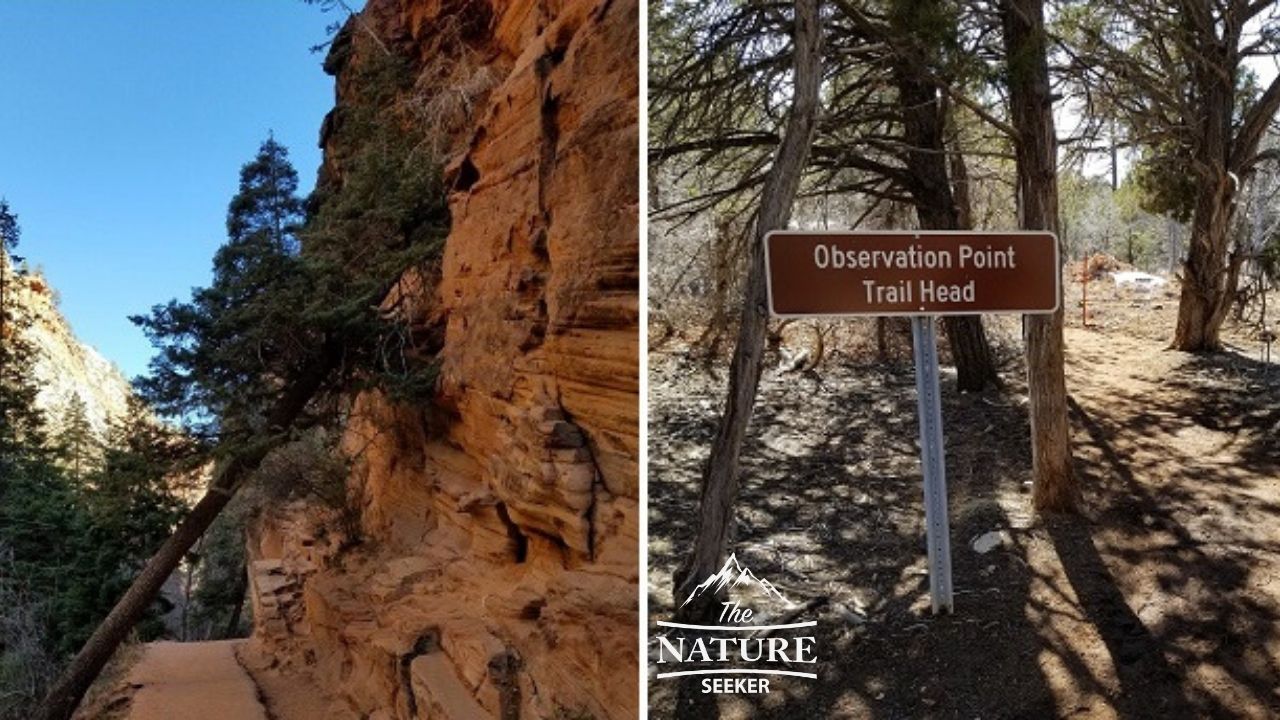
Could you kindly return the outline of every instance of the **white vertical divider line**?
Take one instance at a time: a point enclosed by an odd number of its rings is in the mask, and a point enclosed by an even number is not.
[[[638,125],[638,192],[637,219],[638,223],[639,299],[640,328],[639,335],[638,390],[639,394],[638,502],[639,507],[638,558],[639,597],[637,618],[639,718],[647,718],[649,714],[648,674],[649,670],[648,644],[649,610],[648,554],[649,536],[648,468],[649,416],[648,391],[648,336],[649,281],[648,272],[649,189],[648,174],[648,2],[638,2],[638,49],[639,96],[637,105]]]

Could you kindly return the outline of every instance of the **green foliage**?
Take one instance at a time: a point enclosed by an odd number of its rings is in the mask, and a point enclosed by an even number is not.
[[[1068,60],[1064,73],[1079,98],[1088,100],[1086,120],[1095,126],[1110,122],[1127,144],[1140,152],[1132,172],[1147,211],[1188,222],[1198,201],[1227,169],[1246,176],[1253,165],[1227,166],[1231,155],[1251,156],[1253,150],[1241,146],[1240,130],[1247,115],[1256,109],[1264,91],[1255,72],[1243,63],[1247,55],[1267,56],[1275,51],[1277,34],[1242,31],[1250,23],[1231,18],[1240,8],[1206,3],[1194,12],[1171,12],[1167,4],[1146,0],[1121,3],[1068,3],[1055,8],[1053,27]],[[1205,137],[1212,117],[1226,120],[1213,137]],[[1204,149],[1221,142],[1226,152],[1205,154]]]
[[[1103,179],[1082,176],[1076,172],[1061,172],[1059,178],[1061,236],[1067,256],[1074,259],[1097,253],[1105,253],[1139,268],[1154,271],[1167,267],[1171,259],[1166,257],[1163,242],[1165,235],[1164,219],[1146,210],[1147,194],[1130,176],[1114,193]]]
[[[57,440],[58,453],[65,469],[76,482],[82,481],[87,473],[95,467],[100,460],[102,449],[98,440],[95,436],[87,415],[87,405],[78,393],[73,393],[66,401],[62,409],[62,417],[58,427]]]
[[[226,243],[213,258],[213,281],[184,302],[172,301],[134,319],[159,349],[148,374],[136,386],[149,405],[137,404],[105,439],[94,438],[82,403],[72,400],[61,419],[58,442],[49,442],[45,418],[36,410],[31,355],[20,334],[23,322],[3,290],[12,277],[7,260],[0,278],[0,537],[0,598],[21,607],[0,628],[0,697],[37,697],[42,688],[11,689],[28,678],[14,669],[38,666],[39,655],[53,664],[81,646],[185,511],[177,473],[213,450],[224,460],[252,443],[283,443],[257,473],[272,475],[263,492],[243,499],[243,509],[222,519],[192,558],[199,582],[195,610],[206,625],[224,619],[243,599],[243,519],[264,503],[304,495],[342,506],[346,469],[333,457],[331,443],[298,429],[340,423],[343,395],[368,385],[427,394],[435,382],[429,352],[420,356],[401,318],[378,307],[404,273],[412,272],[417,283],[430,283],[449,223],[437,139],[424,131],[409,102],[415,80],[406,63],[392,57],[374,36],[346,41],[346,50],[371,41],[375,47],[350,55],[359,96],[347,99],[330,143],[336,148],[321,186],[305,205],[285,148],[269,138],[241,172],[239,190],[228,206]],[[7,205],[0,202],[0,237],[6,255],[18,245],[18,225]],[[302,413],[281,412],[295,428],[268,427],[266,413],[287,397]],[[158,602],[140,628],[143,640],[160,632]],[[193,435],[183,435],[153,419],[153,411],[180,421]]]
[[[372,312],[403,272],[413,270],[422,278],[433,278],[448,226],[447,198],[442,167],[435,153],[438,142],[416,112],[414,75],[405,59],[384,52],[362,33],[351,40],[359,52],[348,52],[345,71],[353,76],[350,86],[357,89],[338,111],[328,143],[335,173],[327,173],[308,201],[311,215],[303,232],[304,258],[314,279],[312,305],[316,322],[346,337],[347,345],[361,354],[365,368],[374,372],[361,378],[368,384],[376,384],[401,397],[427,398],[434,387],[434,367],[411,356],[411,344],[404,327]]]
[[[318,397],[351,389],[354,383],[376,383],[415,375],[419,369],[401,349],[407,345],[405,328],[379,314],[378,306],[402,273],[438,257],[448,220],[440,166],[423,139],[409,130],[395,100],[413,84],[404,62],[374,51],[359,69],[360,96],[345,106],[332,142],[346,150],[330,159],[341,172],[328,178],[304,206],[297,194],[297,177],[282,146],[269,139],[241,172],[240,189],[228,208],[228,241],[215,257],[213,284],[196,290],[188,302],[173,301],[134,319],[160,349],[139,389],[156,407],[224,443],[243,443],[262,430],[263,410],[327,351],[339,349],[343,371],[328,378]]]
[[[155,421],[140,400],[131,397],[129,413],[111,426],[100,470],[91,473],[83,491],[90,516],[95,544],[109,556],[114,556],[103,571],[124,569],[128,577],[168,536],[185,511],[185,503],[181,500],[183,476],[190,476],[192,458],[197,457],[197,447],[184,435]]]
[[[1267,238],[1259,254],[1257,262],[1261,273],[1274,285],[1280,278],[1280,233],[1271,235]]]
[[[55,470],[46,447],[44,416],[34,405],[38,389],[30,372],[33,350],[23,334],[30,321],[13,301],[13,273],[9,253],[18,247],[21,229],[7,202],[0,201],[0,604],[4,609],[0,614],[0,718],[20,718],[28,705],[38,699],[55,671],[54,646],[48,627],[52,606],[44,589],[57,560],[51,559],[65,539],[64,533],[73,527],[68,516],[74,512],[66,486]]]
[[[182,437],[155,425],[137,409],[111,431],[100,466],[77,478],[65,470],[67,459],[59,457],[56,463],[28,464],[0,487],[0,540],[12,550],[16,577],[47,602],[49,650],[60,656],[77,650],[127,586],[135,573],[169,534],[185,508],[169,478],[179,459],[188,454]]]
[[[47,610],[46,604],[32,593],[15,571],[12,550],[0,542],[0,607],[5,608],[0,614],[0,720],[25,718],[29,707],[39,699],[45,687],[56,671],[56,663],[47,646],[46,622]]]
[[[88,546],[82,533],[87,524],[87,519],[74,487],[56,467],[50,463],[24,462],[12,466],[0,490],[0,541],[12,552],[11,581],[42,601],[48,650],[57,656],[68,650],[69,637],[85,617],[83,595],[94,591],[95,576],[80,573]]]
[[[20,240],[21,232],[17,217],[6,200],[0,199],[0,250],[7,253],[16,249]]]
[[[1143,149],[1132,170],[1132,180],[1142,192],[1141,207],[1150,213],[1166,215],[1185,223],[1192,217],[1198,192],[1197,178],[1191,171],[1189,162],[1190,150],[1166,143]]]
[[[54,433],[35,404],[38,388],[31,373],[36,352],[24,335],[31,320],[9,292],[2,295],[3,340],[0,344],[0,603],[6,608],[0,624],[0,717],[12,717],[38,696],[63,658],[79,647],[110,609],[135,572],[171,531],[183,506],[168,478],[178,459],[189,454],[181,437],[152,423],[144,406],[134,404],[126,418],[105,439],[96,437],[89,424],[84,403],[77,395],[70,398]],[[6,252],[18,247],[17,223],[7,205],[0,206],[0,228]],[[156,607],[142,633],[158,631]],[[15,278],[5,266],[6,283]]]
[[[67,459],[54,451],[48,461],[27,459],[13,464],[0,487],[0,545],[7,549],[7,567],[0,569],[0,595],[37,600],[20,609],[25,635],[40,638],[24,652],[31,655],[34,647],[54,664],[79,648],[117,600],[134,575],[173,528],[184,507],[175,489],[168,481],[180,444],[174,435],[149,423],[144,413],[136,413],[112,433],[100,464],[77,479],[69,470]],[[156,636],[161,629],[157,619],[164,608],[155,606],[139,631],[144,640]],[[11,646],[0,637],[2,647]]]
[[[418,282],[431,281],[448,226],[447,204],[436,140],[420,128],[410,102],[415,80],[407,63],[388,54],[375,37],[345,37],[333,48],[352,75],[351,90],[328,126],[326,163],[320,185],[304,205],[297,193],[297,178],[283,147],[269,139],[241,172],[239,191],[229,204],[226,243],[215,258],[212,284],[194,291],[189,302],[173,301],[135,319],[160,350],[138,388],[161,412],[179,419],[213,443],[223,458],[254,441],[276,444],[227,513],[220,517],[188,560],[194,576],[193,628],[218,637],[243,601],[245,565],[243,534],[248,518],[291,497],[307,497],[344,510],[346,467],[338,460],[324,427],[339,424],[342,395],[369,385],[425,397],[435,386],[430,355],[420,358],[400,317],[379,307],[402,275],[410,271]],[[304,412],[292,428],[266,428],[266,412],[320,368],[323,378],[303,397]]]
[[[334,447],[337,435],[316,427],[273,450],[260,465],[245,491],[239,493],[206,533],[197,550],[188,557],[195,578],[188,639],[234,637],[248,631],[247,617],[240,615],[235,627],[227,628],[237,609],[245,602],[247,559],[245,545],[247,529],[265,512],[293,500],[303,500],[336,510],[347,538],[354,538],[357,531],[354,512],[346,502],[347,464]]]
[[[911,36],[928,55],[927,60],[930,67],[941,77],[956,78],[976,71],[975,58],[963,48],[961,33],[957,31],[961,24],[961,8],[959,4],[948,0],[931,0],[925,3],[918,0],[893,0],[885,3],[884,11],[890,27],[910,29]]]
[[[297,230],[303,219],[301,199],[296,196],[297,178],[283,146],[268,138],[252,161],[241,168],[239,193],[230,202],[227,221],[228,242],[215,253],[212,285],[194,290],[190,302],[173,301],[154,308],[149,316],[132,317],[158,348],[149,376],[138,381],[139,390],[162,412],[187,419],[199,431],[251,433],[256,411],[279,391],[279,382],[307,362],[316,339],[304,320],[308,281],[298,254]]]
[[[336,449],[337,435],[320,428],[316,428],[281,446],[268,455],[255,474],[255,491],[269,504],[278,505],[293,499],[307,499],[335,509],[345,507],[348,465]]]
[[[9,254],[20,243],[20,227],[8,204],[0,199],[0,482],[21,463],[46,460],[45,418],[35,405],[38,389],[29,371],[32,365],[34,350],[25,337],[25,331],[32,321],[27,312],[13,301],[14,291],[12,285],[16,276]]]

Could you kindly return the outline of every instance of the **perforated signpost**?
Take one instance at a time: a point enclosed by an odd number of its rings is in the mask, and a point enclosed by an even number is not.
[[[954,611],[944,450],[939,389],[935,316],[985,314],[1047,314],[1058,310],[1060,291],[1060,261],[1056,236],[1046,232],[923,231],[919,232],[833,232],[773,231],[766,236],[766,273],[770,313],[783,318],[841,318],[865,316],[910,316],[912,325],[924,487],[930,589],[933,613]]]

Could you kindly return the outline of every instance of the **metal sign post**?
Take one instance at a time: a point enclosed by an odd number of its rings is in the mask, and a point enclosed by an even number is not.
[[[922,467],[923,471],[927,549],[932,610],[933,614],[954,612],[945,463],[945,452],[942,427],[936,325],[934,316],[911,317],[918,400],[918,410]]]
[[[1056,313],[1061,298],[1061,266],[1057,238],[1049,232],[930,231],[908,232],[834,232],[774,231],[765,236],[766,279],[770,313],[776,317],[835,318],[866,316],[910,316],[912,322],[924,488],[925,520],[932,613],[954,612],[944,446],[939,385],[936,319],[938,315],[969,315],[987,313],[1026,314]]]

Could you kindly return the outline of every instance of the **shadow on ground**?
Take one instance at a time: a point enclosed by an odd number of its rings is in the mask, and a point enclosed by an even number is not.
[[[792,601],[829,596],[828,606],[806,617],[819,620],[818,681],[776,682],[770,695],[719,696],[723,717],[974,718],[1114,717],[1265,717],[1280,714],[1277,622],[1280,479],[1276,441],[1280,393],[1261,367],[1236,355],[1202,358],[1164,352],[1150,340],[1115,340],[1077,329],[1069,339],[1074,447],[1086,501],[1082,517],[1036,520],[1029,510],[1029,443],[1019,368],[1009,367],[1004,391],[959,395],[949,374],[943,377],[956,599],[956,615],[935,618],[928,613],[912,369],[829,364],[818,374],[766,375],[746,449],[735,552],[753,571],[780,586]],[[670,574],[690,544],[700,468],[714,428],[722,389],[695,364],[676,354],[652,357],[650,455],[650,608],[654,621],[671,614]],[[650,680],[653,717],[672,717],[675,680]],[[983,555],[970,548],[970,540],[988,531],[1003,531],[1004,545]]]

